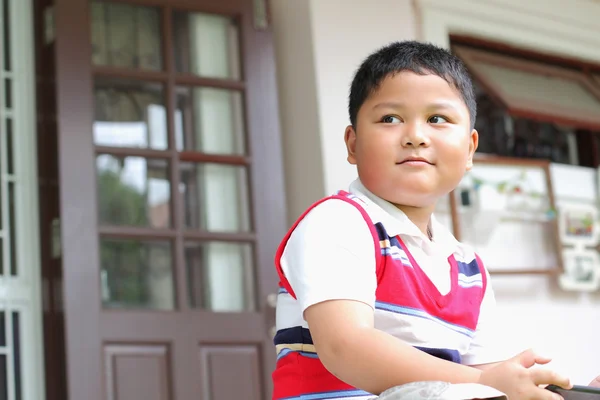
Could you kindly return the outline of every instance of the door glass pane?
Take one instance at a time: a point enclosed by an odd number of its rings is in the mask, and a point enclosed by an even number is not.
[[[5,78],[4,81],[5,101],[4,106],[7,110],[12,108],[12,82],[10,78]]]
[[[239,37],[239,32],[237,24],[233,18],[219,15],[200,13],[175,12],[173,15],[174,39],[175,64],[178,72],[189,73],[204,77],[240,80]]]
[[[12,61],[11,52],[12,54],[11,45],[12,42],[11,33],[13,30],[11,26],[10,11],[10,0],[3,0],[1,3],[0,16],[2,16],[2,22],[1,26],[3,30],[3,40],[2,46],[4,50],[3,53],[3,68],[7,71],[11,71],[11,65]]]
[[[0,347],[5,347],[6,345],[6,333],[5,329],[6,325],[5,320],[5,313],[4,311],[0,311]]]
[[[95,83],[95,119],[93,128],[95,144],[100,146],[150,148],[158,150],[163,150],[168,148],[166,110],[162,85],[145,82],[101,79],[97,79]]]
[[[178,88],[177,93],[176,133],[178,150],[190,150],[213,154],[240,155],[245,153],[244,127],[242,93],[235,91],[210,88]]]
[[[8,186],[9,230],[9,249],[10,271],[11,275],[16,276],[18,272],[17,268],[18,264],[17,259],[18,255],[17,252],[17,229],[21,229],[22,227],[18,225],[16,220],[17,216],[16,212],[16,207],[18,207],[16,197],[15,182],[9,182]]]
[[[7,358],[6,354],[0,353],[0,399],[8,399],[8,367]]]
[[[150,70],[162,70],[162,50],[160,13],[159,9],[118,3],[92,2],[91,7],[92,41],[92,60],[95,65],[145,69]]]
[[[5,120],[5,130],[4,134],[6,137],[6,164],[8,174],[14,174],[14,160],[13,153],[14,155],[13,136],[13,119],[8,116]],[[15,124],[16,125],[18,121],[16,121]]]
[[[250,221],[248,179],[245,167],[216,164],[201,164],[181,163],[181,183],[180,190],[183,196],[184,202],[185,223],[187,228],[198,229],[216,232],[245,232],[251,230]]]
[[[15,393],[15,400],[22,400],[22,386],[21,363],[21,337],[20,314],[14,310],[12,313],[12,324],[13,330],[12,334],[13,340],[13,369],[14,373]]]
[[[171,269],[172,261],[170,243],[165,241],[146,241],[110,239],[102,238],[100,243],[101,271],[101,289],[104,308],[132,308],[174,310],[174,295],[173,274]]]
[[[217,242],[185,242],[185,255],[191,306],[219,312],[228,312],[251,311],[255,310],[253,271],[253,257],[252,246],[248,244]]]
[[[168,162],[164,160],[135,157],[117,157],[110,155],[99,155],[96,160],[97,168],[98,202],[100,223],[106,225],[117,225],[140,226],[156,228],[168,228],[171,223],[171,199]]]
[[[8,309],[3,309],[0,314],[0,400],[6,400],[10,399],[19,400],[24,400],[23,375],[22,367],[23,355],[22,357],[24,347],[22,341],[23,330],[22,321],[22,312]]]

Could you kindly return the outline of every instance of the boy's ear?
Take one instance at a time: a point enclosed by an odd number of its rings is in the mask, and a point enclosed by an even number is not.
[[[356,165],[355,149],[356,145],[356,133],[354,128],[350,125],[346,127],[344,139],[346,144],[347,150],[347,159],[350,164]]]
[[[468,171],[472,169],[473,165],[473,157],[476,150],[478,146],[478,134],[477,130],[473,129],[470,135],[469,146],[469,153],[466,166],[466,170]]]

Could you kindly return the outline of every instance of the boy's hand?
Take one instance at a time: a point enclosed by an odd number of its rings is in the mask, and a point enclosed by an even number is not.
[[[546,364],[552,360],[536,355],[532,350],[528,350],[510,359],[482,372],[479,383],[496,388],[506,394],[510,400],[556,400],[563,399],[559,395],[542,388],[538,385],[546,385],[553,384],[569,390],[572,386],[569,379],[549,370],[531,368],[537,364]]]
[[[596,387],[600,388],[600,375],[596,377],[588,386],[595,387]]]

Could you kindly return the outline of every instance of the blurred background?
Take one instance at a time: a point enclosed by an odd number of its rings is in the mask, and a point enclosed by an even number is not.
[[[554,358],[552,366],[583,385],[600,373],[600,275],[598,214],[600,143],[600,0],[376,0],[0,0],[0,400],[195,400],[268,399],[276,354],[272,341],[278,284],[273,262],[275,250],[291,223],[314,201],[348,185],[357,172],[345,162],[344,129],[348,123],[347,98],[352,75],[365,56],[391,41],[411,39],[431,42],[454,51],[467,65],[477,87],[480,143],[474,168],[455,191],[438,204],[437,215],[461,240],[474,246],[490,270],[499,310],[498,329],[501,350],[515,353],[530,346]]]

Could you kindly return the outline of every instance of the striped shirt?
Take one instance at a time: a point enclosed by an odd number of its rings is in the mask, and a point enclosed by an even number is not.
[[[457,242],[446,229],[433,219],[433,243],[429,242],[401,211],[370,193],[357,181],[350,186],[350,193],[342,192],[322,200],[311,206],[289,231],[278,249],[275,263],[281,279],[277,307],[277,333],[274,339],[278,355],[277,367],[273,374],[275,399],[369,399],[374,395],[351,387],[330,374],[319,361],[303,313],[310,305],[333,299],[347,299],[361,301],[374,308],[375,328],[386,332],[425,352],[450,361],[475,364],[499,361],[486,347],[490,337],[482,327],[480,314],[494,306],[493,293],[487,284],[487,274],[480,260],[471,250]]]

